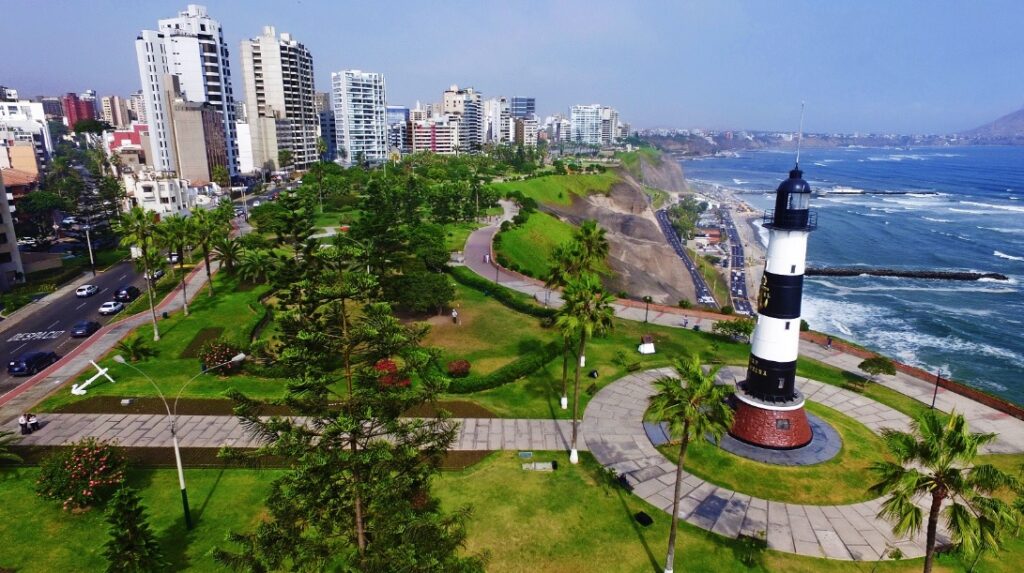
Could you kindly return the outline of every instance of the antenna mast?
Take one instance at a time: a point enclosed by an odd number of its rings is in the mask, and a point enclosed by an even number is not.
[[[799,127],[798,136],[798,141],[796,153],[796,169],[799,169],[799,163],[801,147],[804,117],[804,109],[805,103],[803,100],[801,103],[801,110]]]

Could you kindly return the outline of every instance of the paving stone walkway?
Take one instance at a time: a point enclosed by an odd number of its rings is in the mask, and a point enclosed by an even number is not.
[[[122,447],[172,447],[167,415],[107,414],[69,414],[54,413],[40,415],[42,425],[39,431],[20,437],[19,446],[51,446],[71,444],[88,437],[115,442]],[[459,434],[452,450],[568,450],[571,437],[571,422],[566,420],[471,418],[455,420],[461,423]],[[178,415],[177,420],[180,447],[215,448],[226,446],[253,448],[259,444],[247,433],[236,417],[222,416]],[[18,433],[17,423],[14,419],[1,428]],[[585,440],[579,438],[579,449],[586,450]]]
[[[880,560],[891,547],[899,548],[908,558],[924,556],[924,533],[913,539],[899,539],[893,535],[890,523],[876,518],[881,501],[875,500],[855,504],[818,506],[785,503],[756,498],[715,485],[685,473],[679,517],[704,529],[730,537],[765,533],[770,549],[816,557],[849,560]],[[675,375],[671,369],[659,369],[627,376],[603,388],[588,404],[582,426],[582,434],[596,459],[625,479],[633,487],[633,493],[666,512],[671,513],[676,466],[654,448],[643,430],[642,421],[650,396],[654,394],[653,382],[664,375]],[[907,416],[852,392],[805,379],[798,379],[798,387],[808,398],[855,418],[877,433],[884,427],[905,429],[910,421]],[[722,381],[732,383],[744,374],[741,368],[723,369]]]

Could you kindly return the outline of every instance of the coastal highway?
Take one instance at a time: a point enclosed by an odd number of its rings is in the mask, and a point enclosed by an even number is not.
[[[718,309],[718,307],[711,290],[704,279],[695,263],[689,258],[679,237],[672,225],[665,210],[661,209],[655,212],[660,227],[667,240],[684,264],[692,278],[698,303]]]
[[[31,313],[15,325],[0,332],[0,365],[4,366],[0,374],[0,396],[4,395],[30,379],[30,377],[14,377],[7,374],[6,368],[9,361],[25,352],[34,351],[52,351],[63,357],[88,338],[71,338],[69,332],[73,325],[82,320],[92,320],[104,325],[120,315],[100,316],[97,310],[103,302],[113,300],[114,291],[124,285],[136,285],[145,297],[146,282],[130,262],[123,262],[87,281],[99,287],[99,292],[91,297],[77,298],[73,290],[64,294],[49,296],[56,297],[44,306],[26,311]]]
[[[733,306],[736,313],[749,316],[753,316],[753,309],[748,297],[745,272],[745,256],[742,241],[728,209],[722,209],[721,214],[724,229],[728,237],[730,248],[730,290]]]

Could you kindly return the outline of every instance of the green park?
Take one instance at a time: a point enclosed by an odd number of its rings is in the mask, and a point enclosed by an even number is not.
[[[123,247],[142,246],[139,266],[148,272],[165,245],[188,247],[189,255],[123,314],[130,331],[95,360],[110,378],[93,381],[83,396],[69,391],[95,374],[91,365],[65,380],[32,408],[45,422],[40,438],[71,416],[127,415],[159,417],[156,433],[166,434],[166,399],[173,400],[176,416],[235,423],[246,430],[247,446],[182,447],[189,516],[185,517],[172,447],[131,447],[116,439],[34,446],[10,433],[0,440],[1,571],[224,571],[663,571],[668,547],[678,570],[709,572],[781,571],[810,572],[1013,571],[1024,554],[1020,474],[1024,453],[992,454],[983,448],[995,438],[972,432],[960,414],[944,413],[877,380],[888,368],[845,368],[803,355],[796,374],[815,386],[807,411],[834,428],[843,444],[833,459],[808,466],[780,466],[740,457],[707,438],[726,434],[732,417],[714,373],[746,371],[753,320],[679,305],[645,307],[642,297],[605,288],[614,271],[604,230],[594,221],[571,222],[557,213],[589,197],[606,195],[662,162],[657,150],[643,148],[599,161],[569,160],[545,165],[542,154],[410,156],[383,169],[316,164],[274,201],[252,209],[246,233],[231,233],[231,204],[198,218],[155,220],[141,212],[122,213],[116,225]],[[685,478],[701,484],[693,492],[729,492],[732,501],[756,499],[829,516],[847,506],[872,507],[862,521],[881,524],[871,555],[815,556],[774,544],[773,521],[723,532],[719,520],[671,519],[680,498],[661,503],[645,493],[652,482],[626,480],[592,444],[570,458],[571,438],[552,447],[473,447],[465,425],[542,424],[590,439],[594,420],[616,408],[611,397],[624,382],[649,385],[642,419],[667,427],[670,441],[648,449],[666,463],[659,487],[670,491]],[[482,232],[493,232],[494,259],[527,283],[555,294],[558,305],[456,259]],[[906,422],[895,431],[867,420],[853,408],[868,408]],[[160,300],[179,301],[188,283],[188,307],[159,316]],[[677,229],[692,228],[694,202],[676,212]],[[637,352],[645,336],[658,349],[652,355]],[[667,201],[667,192],[640,188],[654,201]],[[683,316],[701,321],[705,328],[680,327]],[[938,525],[942,542],[922,539]],[[516,217],[501,216],[514,204]]]

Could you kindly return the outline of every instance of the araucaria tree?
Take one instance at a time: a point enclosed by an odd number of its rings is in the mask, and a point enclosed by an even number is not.
[[[250,458],[273,454],[289,461],[291,470],[274,482],[267,503],[268,518],[251,532],[231,535],[238,551],[218,550],[216,560],[238,571],[361,571],[474,572],[483,570],[483,558],[463,555],[467,508],[446,514],[430,492],[430,480],[457,434],[457,425],[444,413],[432,418],[404,418],[401,413],[435,399],[447,383],[434,369],[435,354],[419,346],[426,329],[400,323],[386,303],[372,302],[376,280],[335,245],[314,250],[303,257],[303,264],[280,268],[270,281],[278,286],[282,347],[277,360],[296,374],[285,400],[300,418],[268,417],[261,415],[262,405],[237,392],[232,394],[240,420],[263,444],[255,451],[225,450],[224,456]]]
[[[577,359],[574,377],[573,416],[570,458],[571,463],[578,463],[577,443],[580,375],[584,366],[586,345],[588,340],[609,330],[613,325],[614,310],[611,305],[614,298],[605,292],[594,274],[585,274],[578,279],[571,280],[563,293],[564,305],[559,311],[556,321],[562,331],[573,333],[578,343]]]
[[[104,554],[108,561],[107,573],[147,573],[159,570],[165,565],[160,547],[150,528],[139,496],[133,488],[121,487],[110,500],[107,515],[110,538],[105,545]]]
[[[926,528],[924,573],[932,571],[939,521],[941,517],[953,543],[965,554],[973,555],[982,549],[998,548],[1001,544],[1000,536],[1015,523],[1020,515],[1010,505],[995,495],[1000,492],[1021,491],[1021,484],[1017,479],[989,464],[976,464],[980,448],[996,439],[996,434],[971,433],[963,415],[954,412],[947,417],[933,410],[925,410],[911,425],[911,432],[883,430],[883,440],[896,462],[877,462],[871,468],[881,479],[869,489],[874,494],[887,496],[877,516],[892,522],[894,534],[915,536],[924,524]],[[922,496],[929,506],[926,521],[922,508],[914,502]]]
[[[668,422],[670,436],[679,441],[679,449],[669,538],[665,569],[665,573],[672,573],[674,565],[681,487],[686,452],[690,442],[711,435],[717,440],[732,426],[733,411],[726,401],[732,391],[731,387],[716,384],[717,366],[706,371],[697,355],[676,361],[676,370],[680,377],[663,377],[655,382],[656,393],[651,400],[650,416],[653,420]]]

